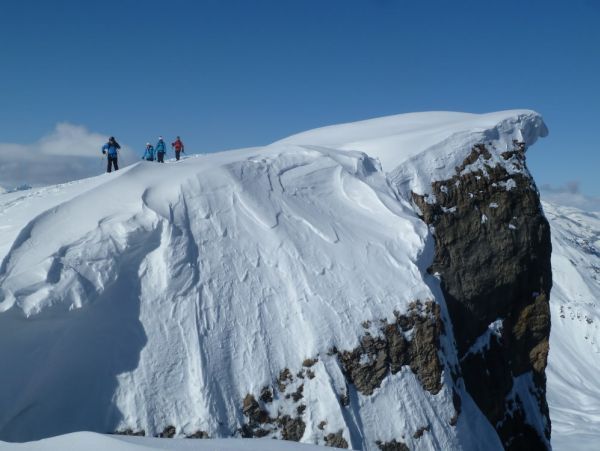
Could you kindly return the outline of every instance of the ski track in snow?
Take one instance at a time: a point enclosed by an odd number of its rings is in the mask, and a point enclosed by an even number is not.
[[[0,344],[0,360],[11,363],[11,370],[0,372],[0,386],[17,388],[0,392],[0,424],[0,438],[12,440],[38,438],[80,430],[111,431],[130,428],[154,435],[175,424],[180,435],[209,430],[212,436],[228,436],[244,423],[239,400],[271,383],[286,366],[296,375],[305,358],[319,357],[315,380],[305,382],[304,394],[312,409],[306,409],[304,441],[316,441],[318,424],[326,418],[328,432],[341,431],[352,448],[375,449],[373,439],[400,439],[424,449],[454,448],[477,449],[483,441],[491,449],[499,448],[498,436],[462,388],[463,410],[456,428],[446,426],[454,413],[448,370],[444,387],[436,396],[424,391],[410,370],[391,376],[368,398],[351,390],[349,409],[340,407],[339,396],[347,390],[337,358],[326,355],[329,348],[350,349],[358,344],[365,320],[391,320],[414,300],[442,299],[436,281],[425,273],[434,252],[430,232],[418,218],[406,194],[411,190],[425,194],[433,180],[441,180],[466,158],[473,143],[486,139],[498,154],[517,140],[532,144],[547,132],[538,114],[520,110],[483,115],[440,113],[405,115],[321,129],[294,136],[265,147],[217,153],[163,165],[142,162],[115,173],[62,185],[0,196]],[[443,337],[444,363],[457,362],[451,335]],[[269,413],[293,413],[289,404],[276,398]],[[419,441],[411,437],[416,429],[430,427]]]

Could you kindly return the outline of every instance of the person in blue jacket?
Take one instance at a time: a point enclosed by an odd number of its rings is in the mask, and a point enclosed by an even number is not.
[[[144,154],[142,158],[143,159],[147,161],[154,161],[154,148],[150,143],[146,143],[145,153]]]
[[[166,151],[166,146],[162,136],[159,136],[159,139],[157,144],[155,148],[157,157],[157,162],[162,163],[164,163],[164,155]]]
[[[114,166],[114,170],[117,171],[118,169],[118,150],[120,149],[120,145],[116,142],[115,138],[111,136],[106,144],[103,145],[102,150],[103,154],[107,155],[107,172],[110,173],[111,171],[111,165]]]

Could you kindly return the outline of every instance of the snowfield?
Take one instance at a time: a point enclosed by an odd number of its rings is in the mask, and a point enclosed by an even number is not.
[[[332,449],[320,446],[297,443],[293,442],[268,439],[213,439],[199,440],[131,437],[121,436],[110,436],[88,432],[78,432],[33,442],[29,442],[21,444],[0,442],[0,450],[31,451],[137,451],[145,450],[150,451],[158,450],[173,451],[323,451]]]
[[[213,437],[229,437],[244,425],[241,400],[273,383],[284,368],[298,374],[305,359],[317,359],[314,379],[304,379],[303,442],[324,445],[323,434],[338,433],[355,449],[377,449],[375,440],[389,441],[401,438],[413,449],[500,449],[497,433],[461,386],[462,410],[456,427],[447,427],[454,414],[449,366],[457,361],[449,326],[442,345],[445,383],[439,394],[428,393],[408,368],[388,377],[371,397],[352,391],[347,409],[340,402],[347,389],[340,365],[330,349],[354,349],[365,332],[365,321],[394,320],[394,312],[406,312],[411,301],[435,299],[444,306],[437,279],[425,272],[433,259],[433,237],[409,200],[408,192],[428,193],[434,180],[443,180],[463,161],[476,141],[489,143],[494,161],[517,140],[530,145],[548,132],[538,113],[521,110],[479,115],[443,112],[402,115],[312,130],[266,146],[198,156],[163,165],[141,162],[118,172],[56,186],[0,195],[0,361],[6,362],[0,374],[0,440],[26,441],[79,431],[113,432],[129,429],[153,436],[174,425],[178,438],[202,431]],[[592,369],[581,361],[577,373],[590,378],[585,384],[569,379],[562,359],[573,352],[568,343],[584,356],[596,344],[599,319],[592,291],[573,295],[570,276],[555,276],[549,379],[549,397],[551,409],[558,436],[582,431],[578,414],[567,410],[575,390],[587,395],[590,421],[600,417]],[[75,434],[15,448],[49,450],[52,443],[90,443],[90,449],[130,449],[130,438]],[[283,397],[274,399],[268,414],[296,415],[296,406]],[[564,245],[553,265],[566,272],[573,243],[562,237]],[[226,441],[221,449],[255,449],[241,442]],[[259,449],[313,449],[296,443]],[[584,282],[597,290],[598,268]],[[573,320],[589,338],[571,336]],[[557,326],[557,301],[568,310]],[[429,429],[418,439],[413,433],[426,424]],[[561,401],[562,388],[552,393],[560,385],[571,392]],[[575,256],[590,264],[584,249]],[[546,206],[553,227],[553,210]]]
[[[551,297],[552,326],[550,340],[549,364],[546,371],[548,386],[547,395],[552,424],[552,443],[555,450],[572,450],[575,442],[577,450],[597,450],[600,443],[600,379],[597,374],[600,367],[600,212],[587,212],[571,207],[560,206],[545,202],[544,210],[552,228],[552,247],[553,286]]]

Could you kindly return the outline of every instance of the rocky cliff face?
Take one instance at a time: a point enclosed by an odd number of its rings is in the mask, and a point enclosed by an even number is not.
[[[460,362],[460,368],[467,390],[495,428],[507,449],[543,449],[549,447],[550,423],[546,398],[546,368],[550,327],[549,296],[551,285],[551,252],[550,229],[542,210],[537,189],[525,166],[525,144],[514,141],[514,149],[501,154],[505,164],[492,163],[490,149],[483,144],[477,145],[452,178],[432,183],[432,194],[422,196],[414,194],[413,198],[420,209],[424,220],[432,228],[435,238],[435,259],[429,271],[439,276],[453,326]],[[464,171],[467,167],[480,167],[476,170]],[[518,170],[508,172],[507,166]]]
[[[550,423],[546,395],[546,369],[550,328],[549,295],[552,283],[550,262],[551,248],[549,225],[542,211],[538,191],[525,165],[525,144],[514,141],[512,150],[501,154],[502,164],[494,160],[488,146],[481,144],[475,146],[451,179],[432,183],[431,195],[412,194],[425,222],[429,224],[435,238],[435,257],[429,271],[439,278],[453,328],[459,362],[458,368],[444,367],[441,356],[440,337],[446,335],[439,304],[434,301],[413,303],[406,314],[395,313],[396,322],[366,321],[363,325],[366,331],[357,348],[349,350],[330,350],[329,357],[338,361],[344,375],[346,391],[339,394],[340,408],[348,409],[350,396],[355,392],[369,397],[380,387],[385,379],[407,367],[416,375],[423,389],[434,395],[444,389],[451,392],[455,415],[446,421],[447,427],[456,427],[461,410],[460,388],[462,384],[495,429],[506,449],[548,449],[550,442]],[[301,400],[304,382],[294,383],[294,375],[285,368],[274,387],[264,387],[257,399],[251,394],[243,402],[243,412],[248,421],[241,433],[246,436],[272,435],[286,439],[299,440],[304,430],[302,414],[307,407]],[[288,416],[272,417],[267,411],[275,393],[298,404],[298,415],[295,419]],[[405,435],[389,441],[376,440],[380,450],[407,450],[420,445],[418,439],[431,429],[426,424],[414,430],[411,447],[405,444]],[[328,433],[325,419],[319,428],[322,432],[320,441],[332,446],[347,447],[342,431]],[[311,368],[319,359],[309,359],[296,377],[310,382],[314,376]],[[443,370],[452,371],[453,383],[443,377]]]
[[[354,414],[350,399],[361,395],[368,399],[381,387],[385,380],[403,370],[413,373],[424,390],[435,396],[443,389],[443,363],[440,358],[440,337],[445,333],[439,305],[433,301],[422,302],[416,301],[410,304],[407,314],[394,312],[395,322],[390,322],[384,319],[377,321],[365,321],[362,326],[365,331],[357,348],[350,350],[331,349],[323,359],[340,366],[343,376],[343,388],[338,394],[339,408],[346,412],[347,416]],[[314,371],[324,363],[318,358],[310,358],[302,361],[302,369],[295,374],[287,368],[283,369],[274,383],[263,387],[257,395],[249,394],[243,400],[241,408],[246,422],[238,432],[243,437],[268,437],[300,441],[305,431],[307,412],[313,416],[319,409],[304,398],[305,387],[325,382],[321,374]],[[349,433],[342,428],[332,432],[326,413],[320,420],[314,435],[319,443],[338,448],[348,448]],[[411,449],[402,441],[408,439],[404,436],[390,441],[372,440],[379,450],[406,450]],[[411,430],[412,440],[415,446],[424,446],[418,440],[433,427],[430,423],[420,424]],[[461,406],[456,406],[451,418],[435,418],[445,427],[455,427]],[[354,448],[362,448],[361,443],[355,440]],[[282,413],[282,405],[293,415]],[[279,406],[274,408],[274,402],[280,399]]]

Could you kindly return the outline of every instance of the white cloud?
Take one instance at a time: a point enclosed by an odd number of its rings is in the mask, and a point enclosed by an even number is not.
[[[109,136],[88,131],[85,127],[67,123],[58,123],[53,132],[33,143],[24,145],[11,143],[0,143],[0,186],[10,188],[25,184],[36,186],[61,183],[100,174],[105,171],[106,161],[102,159],[101,148]],[[137,159],[131,149],[126,146],[122,145],[119,161],[120,166]]]
[[[564,186],[557,187],[547,184],[540,186],[541,199],[547,201],[560,205],[575,207],[587,211],[600,211],[600,197],[589,196],[585,195],[580,192],[579,182],[575,181],[571,181]]]
[[[45,154],[52,155],[75,156],[98,156],[100,147],[107,141],[107,136],[89,132],[85,127],[73,125],[68,123],[58,123],[53,133],[43,138],[39,142],[39,150]]]

